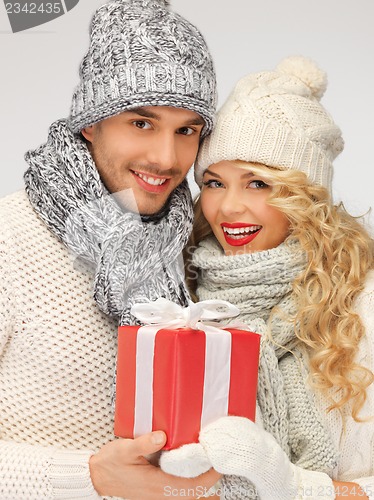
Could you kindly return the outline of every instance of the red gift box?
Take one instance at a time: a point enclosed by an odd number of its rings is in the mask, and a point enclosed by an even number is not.
[[[255,415],[260,339],[259,334],[233,328],[208,332],[190,328],[162,328],[130,326],[121,326],[118,332],[118,346],[115,421],[114,434],[119,437],[131,438],[153,430],[164,430],[167,436],[167,442],[164,449],[172,449],[191,442],[197,442],[200,429],[221,416],[230,415],[242,416],[254,420]],[[152,353],[142,358],[142,352],[144,345],[139,337],[139,327],[147,335],[153,330],[153,342]]]

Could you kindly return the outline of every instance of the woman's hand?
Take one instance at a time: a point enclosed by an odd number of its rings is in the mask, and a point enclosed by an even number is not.
[[[321,500],[345,500],[357,498],[368,499],[364,492],[357,483],[332,481],[328,475],[320,472],[305,470],[292,464],[286,455],[272,436],[261,427],[244,418],[238,417],[224,417],[204,428],[200,433],[200,443],[185,445],[177,449],[162,453],[160,461],[161,468],[168,473],[184,477],[193,477],[198,475],[212,467],[224,474],[244,477],[256,486],[261,498],[279,498],[291,500],[298,498],[317,498]]]

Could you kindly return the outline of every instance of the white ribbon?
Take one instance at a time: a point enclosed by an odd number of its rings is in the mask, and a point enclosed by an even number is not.
[[[231,356],[231,334],[227,331],[218,328],[210,323],[205,323],[201,321],[214,321],[236,317],[240,312],[238,308],[227,301],[219,300],[207,300],[196,303],[190,303],[188,307],[184,308],[164,298],[160,298],[156,301],[132,306],[130,313],[147,325],[139,328],[137,336],[136,374],[134,426],[134,438],[152,431],[153,405],[153,364],[155,337],[160,329],[174,329],[186,327],[204,331],[206,336],[205,369],[204,382],[203,403],[201,419],[201,428],[220,416],[227,415],[230,380]]]

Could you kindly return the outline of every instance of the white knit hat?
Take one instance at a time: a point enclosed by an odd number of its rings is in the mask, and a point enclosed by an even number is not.
[[[250,74],[241,79],[217,115],[217,122],[212,134],[204,141],[195,164],[195,180],[201,186],[203,173],[210,165],[225,160],[240,160],[259,163],[283,169],[287,168],[304,171],[313,183],[320,184],[331,190],[332,170],[332,161],[343,149],[344,144],[340,129],[336,126],[331,117],[319,102],[327,86],[326,74],[312,61],[300,56],[284,59],[274,71]]]

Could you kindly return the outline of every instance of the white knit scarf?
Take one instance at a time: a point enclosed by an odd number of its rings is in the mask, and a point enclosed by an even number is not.
[[[143,217],[121,207],[105,188],[85,143],[80,136],[71,132],[64,119],[51,124],[47,142],[36,150],[27,152],[25,158],[29,165],[24,177],[28,196],[33,207],[52,232],[77,256],[92,267],[95,278],[93,295],[100,309],[105,313],[117,319],[120,324],[137,324],[138,320],[130,315],[130,308],[134,303],[152,301],[160,297],[166,298],[182,305],[187,305],[188,293],[185,288],[181,253],[191,231],[193,215],[191,193],[185,181],[173,192],[165,209],[155,217]]]
[[[323,424],[323,419],[313,401],[313,395],[307,383],[308,367],[307,355],[300,345],[294,333],[292,324],[283,316],[277,315],[269,319],[271,312],[276,305],[289,317],[295,313],[296,309],[295,299],[292,293],[292,283],[306,266],[306,256],[296,239],[283,244],[274,249],[248,254],[225,256],[215,238],[211,237],[203,241],[194,253],[192,262],[200,270],[197,290],[198,300],[215,299],[224,299],[236,305],[242,311],[238,318],[262,335],[258,389],[258,403],[260,407],[265,429],[271,433],[289,456],[292,462],[306,469],[329,473],[336,466],[337,456],[331,438]],[[272,341],[267,333],[267,322],[271,331]]]

